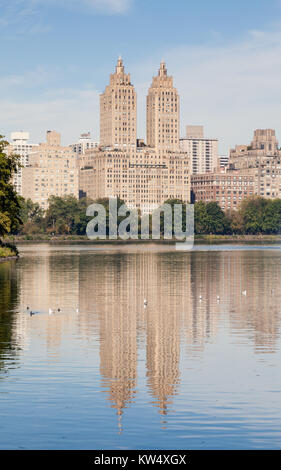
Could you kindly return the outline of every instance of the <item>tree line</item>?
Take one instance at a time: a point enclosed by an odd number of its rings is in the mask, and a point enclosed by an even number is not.
[[[29,199],[25,200],[17,194],[11,182],[12,176],[19,166],[19,157],[15,155],[7,155],[4,148],[9,144],[0,135],[0,239],[8,235],[34,235],[38,234],[69,235],[82,236],[86,234],[86,227],[91,218],[86,216],[87,207],[94,202],[87,198],[78,199],[70,195],[62,197],[52,196],[49,199],[48,209],[44,212],[40,206]],[[242,201],[237,211],[224,213],[217,202],[196,202],[194,206],[194,222],[195,234],[200,235],[212,234],[217,235],[242,234],[250,235],[263,234],[281,234],[281,199],[268,199],[255,196]],[[107,216],[109,211],[109,200],[105,198],[94,201],[105,206]],[[186,205],[180,200],[173,199],[165,202],[173,206],[179,204]],[[164,221],[162,215],[161,222],[161,233],[164,229]],[[117,199],[118,208],[125,202]],[[183,220],[183,231],[185,223]]]
[[[217,235],[228,235],[235,234],[246,235],[269,234],[281,234],[281,199],[272,200],[259,197],[251,197],[242,201],[238,210],[227,213],[223,212],[217,202],[196,202],[194,206],[194,229],[196,235],[212,234]],[[91,203],[96,202],[105,206],[107,216],[109,203],[107,198],[99,199],[95,201],[85,198],[78,200],[73,196],[67,196],[61,197],[51,196],[49,200],[49,207],[45,213],[37,203],[20,198],[20,209],[19,216],[21,220],[11,233],[26,235],[44,234],[63,235],[74,235],[81,236],[86,234],[86,227],[91,218],[86,216],[86,209]],[[165,202],[173,206],[179,204],[185,205],[181,200],[169,200]],[[165,232],[163,215],[161,215],[161,233]],[[183,225],[181,229],[185,230],[185,211],[183,211]],[[118,208],[125,202],[118,199]],[[123,219],[118,216],[118,223]]]

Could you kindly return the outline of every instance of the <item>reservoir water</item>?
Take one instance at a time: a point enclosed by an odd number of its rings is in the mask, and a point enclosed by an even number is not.
[[[281,246],[228,245],[218,246],[200,245],[190,252],[177,251],[171,246],[150,245],[102,246],[33,244],[20,246],[20,260],[0,263],[0,449],[277,449],[281,447]]]

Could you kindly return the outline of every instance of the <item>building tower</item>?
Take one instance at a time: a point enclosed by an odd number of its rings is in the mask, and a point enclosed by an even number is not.
[[[218,163],[218,140],[214,139],[204,138],[204,130],[203,126],[188,125],[186,128],[186,137],[180,139],[180,146],[183,151],[187,153],[189,158],[190,164],[190,168],[191,174],[199,174],[211,172],[217,167]]]
[[[148,92],[147,101],[147,145],[154,148],[159,151],[177,151],[179,148],[179,121],[179,96],[176,89],[173,86],[173,77],[167,75],[166,63],[162,61],[158,72],[158,76],[154,77]]]
[[[12,179],[14,187],[18,194],[22,196],[22,168],[29,166],[29,159],[30,153],[39,146],[29,143],[29,133],[21,131],[19,132],[11,132],[11,143],[7,149],[7,152],[16,154],[20,156],[20,164],[17,170],[14,174]]]
[[[46,135],[47,145],[52,146],[60,146],[61,144],[61,137],[60,133],[57,132],[53,130],[48,130]]]
[[[100,145],[106,147],[113,147],[127,151],[134,150],[136,146],[137,135],[136,131],[137,121],[137,112],[136,93],[134,87],[131,83],[130,78],[130,74],[125,73],[122,59],[119,57],[116,68],[115,73],[110,75],[110,83],[106,88],[104,92],[100,97]]]
[[[278,150],[278,142],[275,134],[275,130],[271,129],[258,129],[254,131],[254,137],[251,146],[253,150],[262,150],[264,154],[271,155],[275,155]]]

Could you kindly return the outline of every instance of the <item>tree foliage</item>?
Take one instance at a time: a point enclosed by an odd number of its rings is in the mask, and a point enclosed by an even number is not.
[[[62,234],[84,235],[89,218],[86,215],[86,208],[93,202],[85,197],[79,200],[72,196],[68,195],[63,197],[53,196],[49,197],[49,206],[46,212],[44,223],[47,233]]]
[[[8,142],[3,139],[3,136],[0,136],[0,235],[1,237],[10,233],[18,227],[21,222],[20,215],[20,199],[12,184],[12,175],[17,172],[19,165],[19,157],[13,154],[9,155],[5,152]]]
[[[44,211],[37,202],[36,204],[30,199],[25,200],[22,196],[20,199],[20,216],[22,224],[17,231],[22,234],[33,234],[45,231],[44,230]]]
[[[94,202],[104,206],[106,214],[106,233],[108,234],[109,209],[109,198],[100,198],[94,201],[84,198],[79,200],[72,196],[57,197],[53,195],[49,200],[49,206],[46,212],[36,203],[19,197],[12,193],[15,197],[14,206],[14,212],[3,211],[3,203],[0,212],[0,224],[2,233],[34,234],[47,233],[57,235],[85,235],[87,223],[93,218],[86,216],[87,207]],[[259,197],[254,197],[243,200],[238,210],[228,214],[222,211],[217,202],[196,202],[194,206],[194,222],[195,234],[201,235],[212,234],[247,234],[251,235],[262,234],[281,234],[281,199],[272,200]],[[175,235],[175,230],[185,232],[186,228],[186,203],[178,199],[171,199],[164,202],[172,206],[173,222],[173,235]],[[178,204],[182,204],[182,216],[175,217],[174,206]],[[160,233],[164,235],[164,213],[160,212]],[[124,204],[123,200],[117,198],[117,210]],[[127,216],[117,216],[117,226]],[[139,217],[139,233],[141,226]],[[150,217],[150,231],[151,229],[151,215]]]
[[[230,222],[226,215],[219,206],[217,202],[213,202],[205,203],[200,201],[200,202],[195,203],[194,211],[195,233],[198,234],[228,234],[230,230]]]
[[[231,225],[233,233],[254,234],[277,234],[281,232],[281,199],[272,200],[256,196],[243,200],[236,214],[232,218]]]

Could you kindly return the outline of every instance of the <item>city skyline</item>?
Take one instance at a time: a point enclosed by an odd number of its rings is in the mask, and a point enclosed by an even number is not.
[[[93,138],[97,140],[99,127],[98,114],[99,99],[107,73],[120,54],[130,73],[139,99],[138,114],[138,136],[145,139],[145,97],[152,75],[162,59],[166,61],[168,69],[173,76],[182,102],[181,111],[181,137],[187,124],[204,125],[207,137],[217,137],[220,143],[219,153],[223,154],[238,142],[246,141],[253,128],[275,128],[279,135],[279,80],[281,37],[278,20],[281,16],[281,3],[276,1],[255,3],[255,8],[238,1],[235,5],[225,5],[221,2],[201,2],[196,6],[179,1],[173,6],[170,2],[147,4],[143,9],[139,1],[80,2],[80,10],[74,0],[67,8],[66,2],[12,0],[7,7],[2,1],[1,36],[5,41],[4,60],[5,66],[0,76],[0,105],[6,122],[1,122],[2,132],[8,137],[11,131],[23,129],[30,132],[33,141],[42,141],[46,129],[56,129],[61,132],[65,144],[84,131],[91,131]],[[150,16],[157,10],[159,20],[152,23]],[[95,47],[103,38],[102,47]],[[173,13],[173,22],[168,21]]]
[[[109,81],[100,97],[100,135],[99,144],[91,140],[90,132],[82,134],[79,142],[65,147],[61,146],[61,135],[55,131],[47,131],[47,144],[41,143],[37,146],[30,146],[27,141],[28,133],[18,132],[11,133],[11,138],[15,137],[14,143],[9,146],[9,151],[19,151],[24,168],[14,177],[14,184],[24,198],[39,204],[43,209],[47,209],[51,195],[85,197],[95,200],[99,198],[122,198],[130,208],[136,208],[147,214],[152,212],[169,199],[177,199],[187,202],[203,201],[207,202],[216,201],[223,210],[237,210],[243,200],[256,195],[272,199],[281,195],[280,170],[280,159],[281,153],[274,129],[258,129],[254,131],[254,138],[250,145],[241,144],[230,150],[228,163],[222,165],[218,152],[218,139],[205,139],[203,126],[186,125],[186,138],[180,138],[180,97],[174,85],[173,76],[169,75],[165,62],[161,61],[157,75],[152,77],[152,83],[147,92],[146,109],[146,129],[147,141],[138,138],[137,127],[137,96],[130,74],[126,70],[121,56],[118,57],[114,73],[110,74]]]

